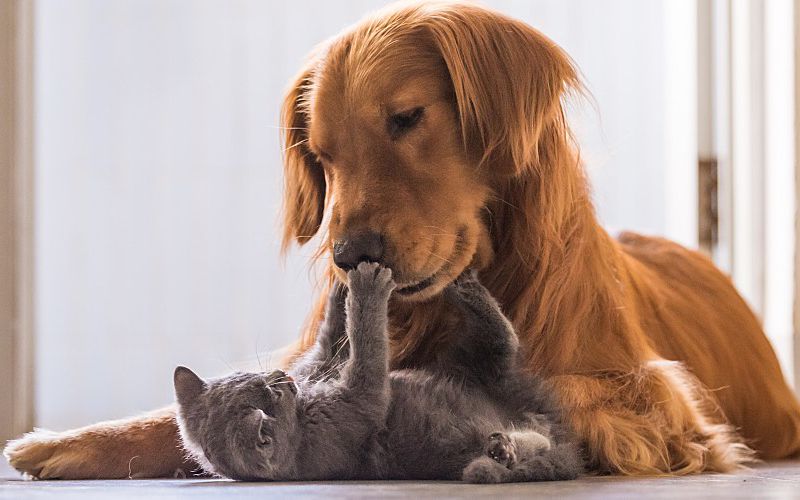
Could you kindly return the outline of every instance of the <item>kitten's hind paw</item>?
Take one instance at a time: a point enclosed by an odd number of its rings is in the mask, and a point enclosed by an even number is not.
[[[490,435],[486,451],[487,456],[499,464],[504,466],[509,469],[513,467],[517,460],[516,453],[516,447],[511,439],[507,434],[500,432],[496,432]]]
[[[482,456],[475,459],[465,467],[462,476],[463,481],[471,483],[477,483],[488,484],[507,482],[510,480],[511,474],[510,470],[497,462],[486,456]]]

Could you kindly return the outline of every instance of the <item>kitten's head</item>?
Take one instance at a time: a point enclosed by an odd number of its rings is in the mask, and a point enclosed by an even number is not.
[[[218,379],[203,380],[188,368],[180,366],[174,372],[174,384],[178,407],[178,423],[185,448],[206,470],[235,479],[248,480],[286,478],[294,464],[297,423],[297,386],[285,372],[278,370],[268,373],[237,373]]]

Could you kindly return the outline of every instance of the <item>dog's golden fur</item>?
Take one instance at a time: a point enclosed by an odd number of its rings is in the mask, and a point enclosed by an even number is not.
[[[469,263],[481,267],[481,279],[496,296],[518,330],[529,368],[551,378],[576,430],[585,438],[592,469],[625,473],[688,473],[706,470],[729,471],[752,457],[747,442],[767,458],[788,456],[800,449],[800,411],[758,322],[727,279],[706,258],[665,240],[625,234],[616,242],[597,224],[584,174],[564,118],[563,97],[580,84],[570,59],[547,38],[523,23],[472,5],[428,4],[383,12],[338,38],[311,60],[285,104],[287,161],[286,242],[316,234],[327,208],[331,214],[324,248],[360,229],[380,230],[388,244],[387,264],[397,268],[401,283],[435,276],[434,284],[419,296],[393,301],[392,316],[396,366],[414,365],[434,356],[456,331],[454,319],[434,295]],[[391,112],[422,105],[429,120],[397,143],[381,135],[381,105]],[[308,346],[316,329],[312,322],[303,343]]]
[[[435,3],[394,7],[369,18],[318,49],[289,91],[284,105],[286,202],[284,243],[306,242],[323,229],[321,255],[330,254],[333,242],[363,231],[380,231],[386,244],[383,259],[408,292],[393,299],[391,314],[394,366],[412,366],[433,358],[458,330],[457,320],[439,297],[439,291],[468,266],[475,266],[517,329],[528,368],[550,379],[576,432],[584,439],[591,469],[602,472],[634,474],[730,471],[753,457],[749,444],[763,458],[787,457],[800,450],[800,411],[757,320],[726,277],[705,257],[665,240],[628,234],[612,240],[596,221],[585,176],[564,117],[563,98],[581,85],[571,61],[554,43],[528,25],[472,4]],[[13,465],[35,474],[51,467],[45,477],[115,477],[132,452],[163,475],[182,465],[181,455],[156,455],[157,440],[174,437],[174,418],[170,414],[96,427],[70,436],[72,444],[104,460],[88,466],[85,459],[62,459],[68,451],[62,440],[33,435],[6,449]],[[422,107],[420,123],[398,135],[387,132],[387,120]],[[112,457],[102,451],[151,438],[153,450],[136,448]],[[311,344],[322,303],[312,315],[300,349]],[[341,271],[330,265],[330,277]]]

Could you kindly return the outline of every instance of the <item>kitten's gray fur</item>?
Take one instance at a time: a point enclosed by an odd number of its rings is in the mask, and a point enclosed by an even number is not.
[[[330,295],[326,316],[315,345],[297,364],[289,376],[280,370],[269,373],[237,373],[223,378],[204,381],[187,368],[176,368],[175,382],[180,430],[186,450],[208,471],[235,479],[260,480],[386,479],[461,479],[472,482],[501,482],[573,479],[583,470],[577,447],[559,423],[547,392],[538,380],[523,372],[517,361],[517,337],[495,300],[470,271],[461,276],[444,292],[463,314],[463,331],[439,361],[422,369],[389,371],[389,351],[387,331],[387,303],[394,286],[389,269],[363,262],[348,274],[348,289],[338,283]]]

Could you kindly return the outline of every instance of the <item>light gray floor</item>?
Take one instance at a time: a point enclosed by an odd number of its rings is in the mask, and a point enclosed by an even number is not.
[[[11,499],[15,500],[49,498],[103,499],[116,500],[135,498],[162,499],[206,498],[223,499],[316,498],[529,498],[535,497],[591,499],[662,498],[755,499],[760,498],[779,499],[800,498],[800,462],[779,462],[762,465],[750,471],[734,475],[707,475],[678,478],[641,478],[595,477],[565,482],[504,485],[471,485],[447,482],[341,482],[307,483],[241,483],[223,480],[202,479],[172,480],[22,481],[3,460],[0,464],[0,499]]]

